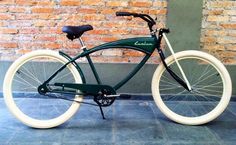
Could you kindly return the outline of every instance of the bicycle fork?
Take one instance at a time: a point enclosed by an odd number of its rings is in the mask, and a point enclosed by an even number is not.
[[[169,74],[181,85],[187,90],[190,91],[192,90],[191,86],[184,72],[175,55],[175,53],[166,35],[165,34],[165,33],[169,33],[169,30],[167,29],[162,29],[161,31],[160,29],[159,37],[159,41],[161,41],[161,39],[163,36],[171,53],[177,65],[178,69],[179,69],[182,76],[184,80],[183,80],[175,73],[171,70],[172,69],[168,67],[165,61],[165,57],[162,50],[161,50],[159,46],[158,52],[165,67]]]

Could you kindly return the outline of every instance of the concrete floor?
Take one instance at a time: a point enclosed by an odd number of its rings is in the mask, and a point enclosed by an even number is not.
[[[166,118],[159,110],[152,100],[116,100],[113,105],[105,109],[105,115],[107,119],[103,120],[97,107],[82,105],[79,111],[74,117],[62,125],[56,128],[44,130],[34,129],[27,127],[13,117],[7,109],[2,98],[0,98],[0,145],[235,145],[236,141],[236,102],[231,102],[227,109],[220,117],[208,124],[200,126],[186,126],[174,123]]]

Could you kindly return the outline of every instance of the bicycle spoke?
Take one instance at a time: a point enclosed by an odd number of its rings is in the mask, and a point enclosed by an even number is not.
[[[215,73],[210,75],[201,80],[197,79],[199,80],[192,85],[200,84],[199,83],[204,81],[207,79],[208,79],[213,76],[219,73],[217,72]],[[206,75],[205,73],[204,77]]]
[[[35,74],[34,74],[27,69],[23,66],[22,69],[26,71],[28,71],[26,72],[30,75],[28,76],[32,76],[29,78],[31,78],[40,84],[42,84],[42,83],[36,76],[35,78]],[[26,75],[27,74],[23,72],[25,71],[19,71],[22,72]]]
[[[202,70],[201,76],[195,81],[198,81],[202,79],[207,73],[208,75],[209,70],[207,69],[211,66],[209,65],[206,67],[205,68],[203,72]],[[195,83],[194,81],[193,83]]]
[[[65,74],[59,77],[57,77],[54,79],[54,82],[57,82],[58,80],[63,80],[63,78],[67,78],[67,80],[69,75],[72,75],[68,72],[67,74]],[[71,82],[72,80],[70,80]],[[72,79],[70,78],[70,79]],[[69,81],[68,81],[69,82]]]
[[[29,85],[33,87],[36,87],[34,85],[22,78],[17,75],[15,76],[20,79],[18,82],[22,81]]]
[[[205,85],[195,85],[192,87],[199,89],[214,89],[215,87],[215,90],[220,90],[218,89],[223,88],[222,84],[223,83],[219,81],[219,82],[209,84],[204,86]],[[220,84],[221,84],[221,85],[220,86]]]

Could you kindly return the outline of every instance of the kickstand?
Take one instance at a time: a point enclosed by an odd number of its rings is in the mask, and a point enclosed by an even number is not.
[[[104,115],[104,114],[101,104],[94,98],[95,103],[96,102],[100,109],[101,114],[104,120],[105,119],[106,119]]]
[[[106,119],[103,112],[101,105],[99,105],[99,106],[103,119]]]

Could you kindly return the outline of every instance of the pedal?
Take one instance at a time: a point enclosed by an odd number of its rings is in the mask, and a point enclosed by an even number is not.
[[[132,96],[128,94],[120,94],[119,97],[121,99],[127,99],[125,100],[131,99]]]
[[[108,95],[104,97],[111,98],[115,98],[121,96],[119,95]]]

